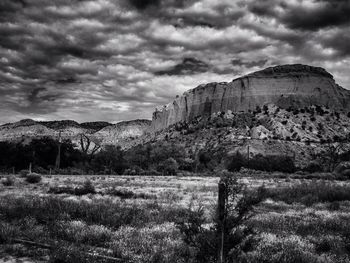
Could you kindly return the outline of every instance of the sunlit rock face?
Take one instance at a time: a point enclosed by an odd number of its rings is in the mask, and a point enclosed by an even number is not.
[[[126,121],[122,122],[112,125],[107,126],[95,133],[94,132],[94,136],[100,140],[104,144],[110,144],[115,145],[120,143],[126,140],[131,140],[140,136],[144,135],[149,129],[151,124],[151,120],[133,120],[131,121]]]
[[[154,131],[163,129],[177,122],[184,121],[189,121],[198,116],[203,116],[222,111],[223,112],[230,110],[234,112],[253,110],[258,106],[262,106],[271,103],[283,108],[293,107],[297,108],[315,105],[319,105],[326,106],[332,109],[346,111],[350,109],[350,92],[336,84],[332,75],[322,68],[296,64],[294,65],[285,65],[268,68],[236,79],[228,83],[211,83],[199,86],[186,92],[181,96],[176,98],[173,102],[156,109],[153,114],[152,127]]]

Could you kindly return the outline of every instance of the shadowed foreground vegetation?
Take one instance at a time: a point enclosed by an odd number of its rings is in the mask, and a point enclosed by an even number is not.
[[[43,176],[42,181],[35,184],[26,183],[25,178],[13,177],[10,185],[0,183],[0,255],[12,255],[16,257],[28,256],[34,260],[56,262],[116,262],[112,260],[93,256],[98,255],[120,258],[122,262],[199,262],[204,258],[210,261],[214,252],[205,248],[206,238],[202,239],[204,233],[215,226],[215,213],[217,197],[217,178],[144,176],[99,177],[74,176]],[[236,262],[350,262],[350,185],[346,182],[325,180],[273,179],[266,179],[242,179],[248,186],[248,192],[259,186],[264,186],[259,190],[263,201],[253,206],[249,218],[235,232],[235,238],[244,237],[243,229],[249,229],[253,235],[241,246],[235,247]],[[53,249],[39,248],[16,243],[17,238],[50,245]],[[197,240],[195,246],[188,241],[191,236]],[[191,232],[195,226],[200,226],[195,232]],[[1,182],[10,180],[4,177]]]

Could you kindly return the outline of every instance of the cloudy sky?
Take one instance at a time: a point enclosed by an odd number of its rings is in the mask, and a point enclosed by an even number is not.
[[[168,102],[177,95],[202,83],[217,81],[229,81],[243,74],[277,64],[301,63],[324,67],[335,76],[337,83],[350,90],[350,0],[344,0],[152,0],[0,0],[0,124],[27,118],[42,120],[73,119],[80,122],[102,120],[113,122],[139,118],[150,118],[155,107]]]

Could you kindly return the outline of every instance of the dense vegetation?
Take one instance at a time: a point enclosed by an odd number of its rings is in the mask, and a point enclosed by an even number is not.
[[[149,143],[145,145],[139,145],[128,150],[124,150],[117,146],[107,146],[97,153],[92,154],[88,152],[80,151],[77,148],[71,141],[66,140],[61,143],[60,167],[55,166],[58,153],[58,142],[50,138],[42,138],[40,139],[34,139],[28,143],[19,142],[15,143],[11,142],[0,142],[0,170],[8,174],[14,170],[17,172],[24,169],[28,169],[29,165],[32,164],[32,171],[39,173],[47,173],[51,170],[52,173],[81,174],[154,174],[175,175],[179,170],[192,172],[197,171],[210,170],[209,164],[211,156],[206,152],[200,152],[197,159],[195,154],[186,153],[184,147],[169,142],[153,143]]]
[[[167,140],[140,144],[129,149],[125,150],[118,146],[108,145],[95,152],[83,151],[69,140],[64,140],[60,145],[60,165],[57,167],[58,148],[59,144],[55,139],[43,137],[26,142],[0,142],[0,173],[18,173],[22,170],[27,170],[31,163],[32,171],[41,174],[69,174],[73,175],[84,174],[117,174],[140,175],[174,175],[178,174],[187,175],[194,173],[210,173],[224,169],[234,172],[238,171],[242,168],[261,171],[272,172],[276,171],[286,173],[293,173],[301,168],[296,167],[293,157],[280,155],[270,155],[264,156],[260,154],[248,157],[239,152],[229,155],[224,147],[212,148],[208,147],[195,151],[188,147],[174,141]],[[320,156],[315,156],[315,160],[322,160],[317,162],[311,162],[303,170],[310,173],[324,171],[333,172],[341,162],[349,159],[349,152],[340,152],[339,147],[330,144]]]

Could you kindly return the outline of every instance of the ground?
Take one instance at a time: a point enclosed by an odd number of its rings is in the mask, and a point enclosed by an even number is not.
[[[42,176],[41,182],[34,184],[28,184],[24,178],[12,177],[14,184],[7,186],[0,183],[0,262],[98,262],[118,262],[113,259],[121,259],[125,262],[191,262],[181,235],[175,223],[189,207],[195,208],[202,205],[205,209],[206,217],[209,225],[216,205],[218,177],[134,176],[56,176]],[[267,193],[263,201],[255,209],[255,215],[249,222],[257,232],[257,242],[253,250],[244,254],[246,262],[350,262],[350,182],[331,180],[328,174],[318,176],[254,173],[237,174],[240,182],[245,184],[250,189],[264,185]],[[23,240],[51,246],[48,248],[22,243]]]

